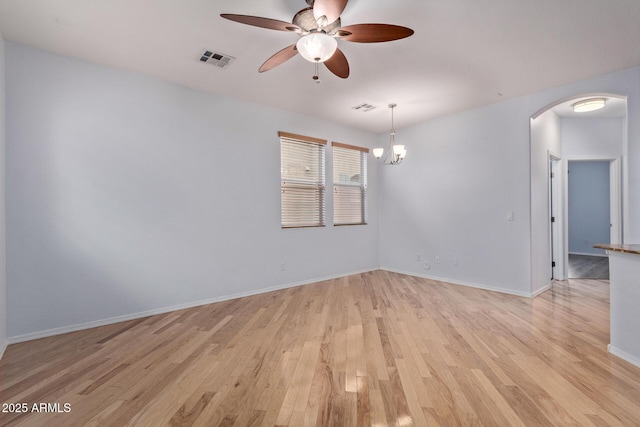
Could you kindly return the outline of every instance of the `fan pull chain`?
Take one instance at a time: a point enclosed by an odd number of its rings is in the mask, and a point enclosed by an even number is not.
[[[315,73],[313,77],[312,77],[314,81],[318,84],[320,83],[319,74],[319,61],[315,61]]]

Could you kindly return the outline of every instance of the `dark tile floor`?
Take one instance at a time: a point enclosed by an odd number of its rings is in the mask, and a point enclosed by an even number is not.
[[[568,276],[569,278],[592,279],[609,279],[609,268],[608,257],[581,255],[569,254],[569,263]]]

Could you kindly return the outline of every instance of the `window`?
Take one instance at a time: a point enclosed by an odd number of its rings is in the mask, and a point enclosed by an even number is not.
[[[325,226],[325,140],[287,133],[279,132],[281,144],[281,228],[310,227]]]
[[[334,225],[345,225],[366,224],[367,218],[367,161],[366,156],[369,149],[333,142],[333,173],[334,195]]]

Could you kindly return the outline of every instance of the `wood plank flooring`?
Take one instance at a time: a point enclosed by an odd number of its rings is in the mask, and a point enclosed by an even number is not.
[[[607,353],[609,337],[608,282],[583,280],[556,283],[551,290],[533,300],[381,271],[377,271],[9,346],[0,365],[0,402],[28,404],[28,413],[0,413],[0,425],[33,426],[369,426],[631,426],[640,425],[640,369]],[[32,412],[33,403],[59,403],[60,413]],[[70,404],[70,412],[64,412],[64,403]]]

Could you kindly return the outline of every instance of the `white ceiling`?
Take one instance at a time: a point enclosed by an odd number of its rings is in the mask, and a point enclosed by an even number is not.
[[[133,71],[208,92],[242,99],[378,132],[386,131],[390,121],[387,103],[398,103],[395,113],[396,128],[606,73],[640,65],[640,0],[350,0],[342,16],[343,25],[374,22],[402,25],[416,30],[412,37],[388,43],[370,44],[338,42],[350,62],[351,76],[345,80],[335,77],[323,66],[319,85],[312,82],[313,65],[298,56],[269,72],[258,74],[258,67],[275,52],[295,42],[297,35],[248,26],[221,19],[219,13],[234,13],[268,17],[290,22],[294,14],[307,5],[302,0],[0,0],[0,31],[6,39],[77,58]],[[228,69],[222,70],[200,62],[199,57],[206,48],[237,57]],[[367,113],[353,111],[351,107],[365,102],[380,107]]]

